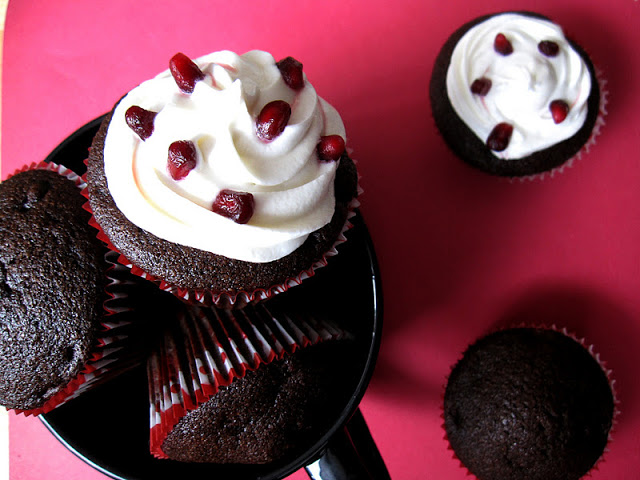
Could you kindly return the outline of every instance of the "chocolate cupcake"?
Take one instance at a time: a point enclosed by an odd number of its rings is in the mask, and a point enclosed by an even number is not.
[[[534,328],[514,328],[490,334],[470,346],[452,370],[447,383],[444,400],[444,424],[447,439],[456,456],[469,471],[483,480],[512,478],[526,479],[563,480],[578,479],[591,470],[605,450],[614,419],[615,401],[608,375],[588,349],[568,335],[552,329]]]
[[[542,15],[529,12],[506,12],[480,17],[468,22],[453,33],[445,43],[436,59],[431,78],[430,94],[433,117],[444,140],[457,156],[467,163],[488,173],[503,176],[527,176],[549,171],[564,164],[576,156],[597,132],[601,123],[601,91],[594,67],[588,55],[579,45],[565,37],[561,28]]]
[[[30,167],[14,175],[0,184],[0,232],[3,246],[0,256],[0,405],[29,414],[36,414],[48,411],[78,394],[120,364],[121,358],[112,348],[122,344],[125,320],[111,315],[105,308],[111,298],[109,291],[111,283],[106,274],[109,265],[105,259],[106,250],[88,223],[89,214],[82,208],[86,200],[81,194],[82,183],[78,176],[58,165],[44,164]]]
[[[258,464],[274,462],[287,456],[294,457],[308,447],[328,429],[339,413],[338,405],[330,392],[335,392],[334,373],[340,371],[336,360],[347,353],[338,345],[322,345],[302,350],[295,354],[247,373],[244,377],[223,388],[205,404],[183,416],[169,433],[162,444],[162,450],[171,459],[190,462]]]
[[[274,313],[261,304],[233,310],[197,307],[181,308],[175,321],[168,324],[162,339],[148,361],[148,371],[151,411],[150,449],[153,456],[188,462],[258,464],[273,462],[302,452],[328,430],[346,404],[349,381],[353,381],[349,360],[353,342],[350,336],[330,322],[305,315]]]
[[[345,151],[345,129],[336,110],[318,96],[302,72],[302,65],[291,57],[277,62],[266,52],[253,51],[240,56],[230,52],[218,52],[193,61],[179,53],[171,59],[170,70],[140,85],[123,97],[105,119],[90,150],[87,177],[91,210],[108,243],[123,255],[123,263],[186,300],[226,306],[262,299],[296,284],[326,262],[345,229],[358,192],[356,167]]]

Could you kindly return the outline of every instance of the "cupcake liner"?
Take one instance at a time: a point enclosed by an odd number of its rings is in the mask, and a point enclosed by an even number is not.
[[[38,408],[28,410],[12,409],[16,414],[32,415],[36,416],[48,412],[122,372],[140,363],[141,359],[127,347],[131,341],[132,323],[128,317],[132,309],[126,306],[129,296],[129,287],[133,282],[126,279],[127,271],[117,263],[114,255],[108,251],[105,255],[105,274],[107,278],[105,289],[107,297],[103,303],[104,316],[98,328],[93,348],[89,355],[89,360],[78,374],[66,385]],[[80,176],[64,166],[43,161],[24,166],[16,170],[11,176],[27,171],[36,169],[53,171],[70,180],[83,192],[86,188],[86,184]]]
[[[342,229],[331,248],[325,252],[321,258],[313,263],[310,267],[278,284],[273,285],[267,288],[259,288],[249,291],[239,291],[235,292],[217,291],[209,289],[185,288],[170,283],[145,271],[134,264],[113,244],[94,217],[92,209],[88,200],[88,192],[83,189],[83,194],[87,200],[84,206],[85,210],[91,214],[90,225],[97,230],[97,237],[111,250],[119,254],[118,262],[130,269],[131,273],[136,276],[152,282],[161,290],[172,294],[189,304],[206,307],[213,306],[220,308],[241,308],[249,304],[254,304],[266,300],[295,286],[299,285],[305,280],[315,275],[316,270],[327,265],[329,258],[338,254],[338,246],[348,240],[345,233],[353,227],[350,219],[354,217],[360,204],[358,198],[362,191],[358,183],[358,195],[349,203],[347,217]]]
[[[606,455],[613,440],[614,431],[618,422],[618,417],[621,412],[619,406],[620,402],[616,392],[615,383],[612,370],[607,367],[605,362],[595,350],[594,345],[586,342],[585,337],[578,337],[575,333],[571,332],[565,327],[559,329],[556,325],[538,324],[531,325],[522,323],[493,329],[477,338],[479,339],[491,334],[515,328],[524,328],[545,329],[554,331],[562,334],[570,338],[582,346],[598,364],[604,373],[608,381],[613,397],[613,412],[611,425],[607,437],[607,441],[602,453],[590,469],[585,476],[598,469],[606,460]],[[451,452],[451,457],[460,467],[466,471],[467,475],[476,478],[475,476],[458,457],[451,445],[446,431],[444,405],[445,393],[449,378],[454,368],[464,355],[466,349],[459,356],[456,362],[452,364],[443,384],[440,397],[440,410],[441,428],[444,433],[442,438],[446,445],[446,449]]]
[[[252,371],[305,347],[327,341],[349,338],[349,334],[330,321],[299,315],[295,316],[280,312],[274,314],[263,303],[243,309],[231,310],[185,306],[179,311],[176,321],[168,326],[160,343],[150,356],[147,363],[150,409],[150,451],[156,458],[167,458],[162,449],[162,444],[167,435],[182,417],[213,397],[221,387],[228,385]]]

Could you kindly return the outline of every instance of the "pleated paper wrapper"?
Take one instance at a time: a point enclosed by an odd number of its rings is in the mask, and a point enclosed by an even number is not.
[[[150,403],[150,451],[156,458],[168,458],[161,448],[167,435],[182,417],[213,397],[221,387],[229,385],[232,381],[240,379],[247,373],[309,346],[323,342],[351,338],[349,334],[330,321],[309,316],[272,313],[264,303],[242,309],[224,310],[214,308],[192,307],[186,306],[181,310],[175,323],[170,326],[163,336],[158,348],[153,351],[147,362]]]

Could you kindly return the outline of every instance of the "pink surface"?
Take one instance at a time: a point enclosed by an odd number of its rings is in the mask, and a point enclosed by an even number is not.
[[[140,1],[80,2],[60,0],[53,2],[9,2],[4,53],[2,141],[3,176],[22,164],[40,160],[77,127],[105,112],[127,90],[166,67],[169,56],[180,50],[193,57],[224,48],[242,52],[255,48],[271,51],[276,58],[292,55],[300,59],[317,90],[341,112],[363,179],[362,211],[376,245],[383,277],[385,301],[385,330],[378,366],[361,408],[394,479],[466,479],[444,442],[440,416],[442,390],[448,371],[468,344],[490,328],[510,321],[553,322],[587,338],[614,371],[621,411],[609,452],[592,479],[636,479],[640,470],[640,391],[636,373],[640,358],[640,125],[637,120],[640,109],[640,2],[630,0],[524,1],[517,4],[552,17],[586,48],[607,79],[609,93],[607,124],[591,152],[561,174],[541,181],[511,182],[475,171],[453,157],[439,137],[430,116],[428,85],[433,60],[446,37],[459,25],[477,15],[515,7],[508,1],[413,2],[329,1],[162,2]],[[36,419],[11,417],[11,479],[57,478],[90,480],[105,478],[64,449]],[[301,471],[290,478],[307,478]]]

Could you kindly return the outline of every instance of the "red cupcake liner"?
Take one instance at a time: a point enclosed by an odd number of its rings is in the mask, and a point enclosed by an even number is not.
[[[82,369],[70,382],[38,408],[26,410],[12,409],[15,413],[27,416],[36,416],[50,411],[109,379],[138,364],[142,361],[126,347],[129,342],[132,325],[125,314],[132,310],[126,306],[128,296],[127,281],[124,275],[128,275],[127,271],[117,263],[113,254],[108,251],[105,255],[105,274],[107,278],[105,289],[107,297],[103,303],[104,317],[100,323],[95,341],[88,361]],[[58,173],[74,182],[81,192],[87,188],[81,176],[64,166],[43,161],[24,166],[16,170],[11,176],[30,170],[46,170]]]
[[[97,237],[111,250],[119,254],[118,262],[130,269],[131,273],[136,276],[152,282],[161,290],[172,294],[189,304],[206,307],[213,306],[220,308],[241,308],[249,304],[254,304],[271,298],[300,284],[305,280],[315,275],[316,270],[327,265],[329,258],[338,254],[338,246],[348,240],[344,233],[354,227],[350,220],[355,215],[355,211],[360,205],[358,197],[363,192],[358,183],[358,195],[350,202],[346,222],[331,248],[323,254],[323,256],[309,267],[295,276],[288,278],[281,283],[273,285],[267,288],[259,288],[249,291],[241,291],[231,292],[197,288],[185,288],[168,282],[143,270],[128,259],[112,242],[96,220],[89,202],[88,190],[83,190],[83,194],[87,200],[84,206],[85,210],[91,214],[90,225],[97,230]]]
[[[307,316],[272,313],[263,303],[236,310],[224,310],[189,306],[185,305],[178,315],[176,322],[169,326],[157,348],[152,353],[147,362],[150,408],[150,451],[157,458],[168,458],[162,450],[162,445],[168,434],[183,416],[196,409],[215,395],[221,387],[229,385],[246,374],[296,351],[321,342],[349,338],[349,334],[330,321]]]
[[[620,403],[615,386],[615,380],[613,377],[613,371],[606,366],[606,363],[595,350],[594,345],[586,342],[585,337],[578,337],[575,333],[571,332],[565,327],[559,329],[556,325],[538,324],[533,325],[527,324],[518,324],[495,329],[477,338],[477,339],[503,330],[508,330],[514,328],[525,328],[546,329],[561,333],[583,346],[599,365],[607,378],[613,397],[613,403],[614,409],[612,419],[611,427],[609,431],[606,445],[603,452],[585,476],[596,470],[605,462],[605,458],[613,439],[614,433],[621,411],[619,407]],[[464,356],[463,351],[456,362],[451,365],[449,373],[447,374],[441,391],[440,400],[440,410],[441,427],[444,434],[442,438],[446,445],[446,449],[451,452],[451,458],[457,463],[459,467],[466,471],[466,475],[476,478],[475,476],[458,457],[451,445],[447,434],[445,425],[444,402],[446,388],[450,374],[454,367]]]

